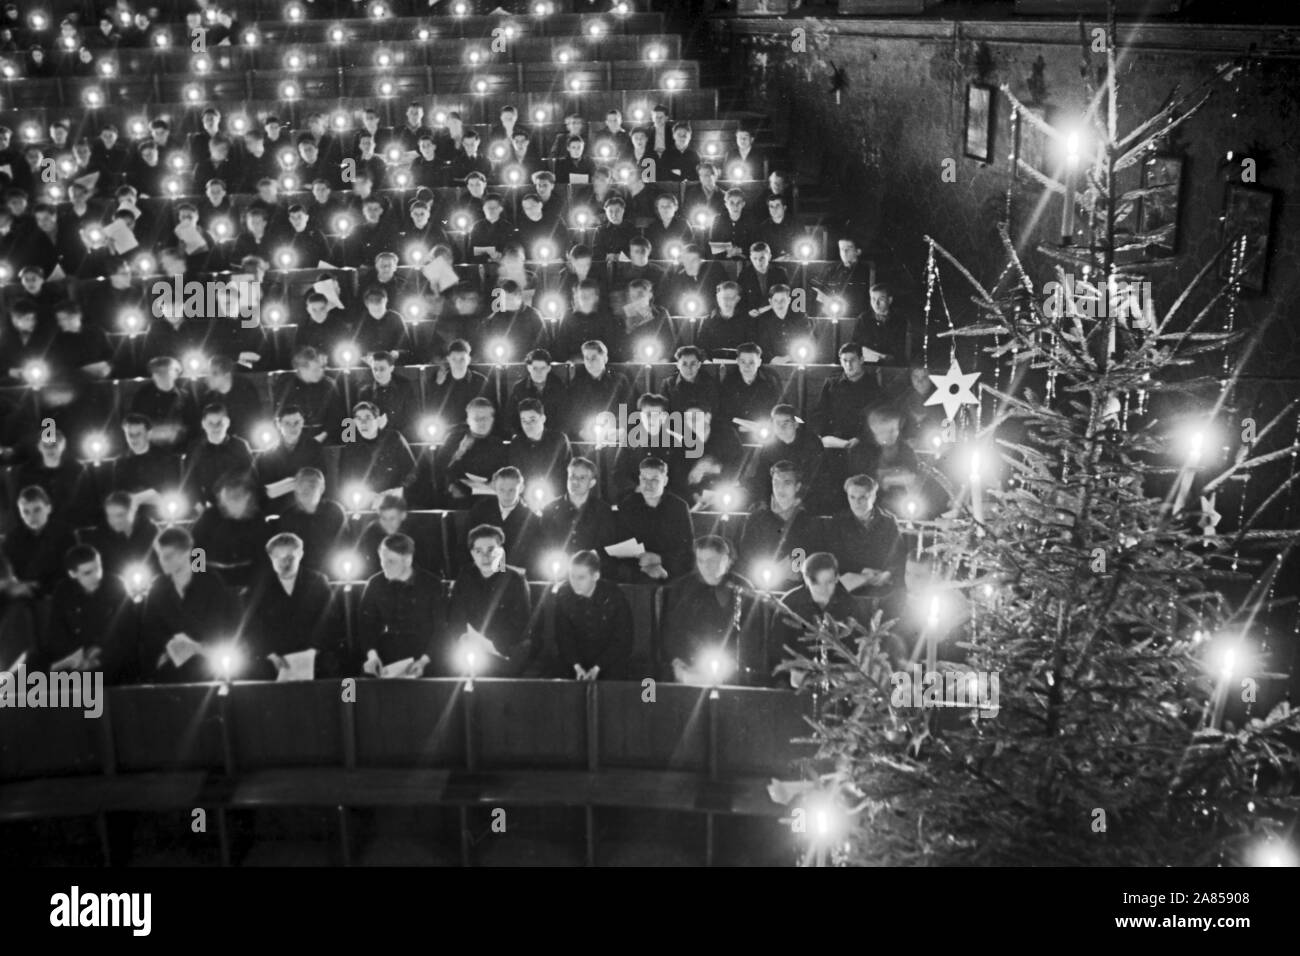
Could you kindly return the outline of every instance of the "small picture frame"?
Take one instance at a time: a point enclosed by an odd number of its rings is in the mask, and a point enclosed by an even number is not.
[[[1230,182],[1226,189],[1223,222],[1223,238],[1225,250],[1220,263],[1219,277],[1226,279],[1231,277],[1235,243],[1240,237],[1245,236],[1244,258],[1239,279],[1241,290],[1262,294],[1266,288],[1268,263],[1271,250],[1271,238],[1276,196],[1272,190]]]
[[[1169,258],[1177,251],[1181,185],[1183,174],[1183,159],[1175,156],[1156,155],[1143,162],[1141,186],[1144,192],[1139,207],[1137,233],[1144,235],[1161,233],[1160,241],[1146,248],[1146,258]]]
[[[978,83],[971,83],[967,85],[966,98],[964,146],[964,156],[984,163],[990,162],[992,157],[995,89],[990,85]]]

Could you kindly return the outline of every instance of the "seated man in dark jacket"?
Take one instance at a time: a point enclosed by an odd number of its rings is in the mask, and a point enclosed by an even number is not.
[[[36,633],[36,645],[27,661],[27,670],[103,671],[111,683],[117,678],[132,651],[132,609],[122,582],[115,577],[106,575],[99,554],[87,545],[76,545],[67,551],[64,562],[67,577],[54,586],[48,625]]]
[[[772,488],[770,498],[758,504],[750,514],[740,541],[740,555],[743,566],[762,588],[784,591],[797,581],[802,560],[810,552],[816,550],[823,534],[823,522],[804,507],[800,467],[789,461],[780,461],[770,468]]]
[[[768,671],[763,645],[762,622],[754,589],[746,579],[732,571],[733,550],[725,538],[709,534],[694,542],[695,570],[669,585],[664,594],[664,617],[662,623],[662,674],[678,682],[705,685],[727,683],[735,684],[766,683]]]
[[[250,679],[278,680],[299,679],[290,677],[291,663],[285,656],[315,651],[306,679],[332,677],[343,673],[344,629],[339,607],[323,574],[302,567],[304,543],[296,534],[285,532],[276,535],[266,543],[269,566],[254,583],[249,599],[243,637],[251,657],[246,675]]]
[[[624,579],[636,583],[648,584],[652,582],[669,580],[690,572],[693,567],[692,541],[693,533],[689,508],[682,499],[668,491],[668,465],[659,458],[646,458],[639,463],[639,487],[619,503],[618,522],[620,540],[636,539],[645,549],[638,558],[624,558],[619,565]]]
[[[598,468],[589,458],[577,457],[570,461],[566,471],[566,494],[547,505],[542,514],[542,535],[546,549],[572,555],[578,551],[591,550],[600,555],[604,574],[612,577],[616,574],[617,561],[606,553],[605,548],[620,540],[616,514],[610,505],[597,495]],[[554,569],[549,567],[543,570],[546,578],[558,577]]]
[[[864,604],[854,599],[841,582],[838,563],[833,555],[826,552],[813,552],[802,564],[802,584],[781,595],[768,640],[768,663],[774,668],[789,655],[787,647],[806,655],[816,652],[815,638],[810,631],[832,621],[843,624],[853,622],[866,626],[869,622]],[[797,670],[789,674],[790,685],[797,688],[802,682],[804,673]],[[783,681],[774,680],[776,686]]]
[[[504,546],[507,565],[524,570],[525,576],[533,568],[537,555],[541,525],[540,517],[531,510],[525,502],[525,481],[519,470],[511,465],[497,470],[490,479],[494,496],[481,496],[469,511],[470,526],[490,525],[500,528],[505,536]]]
[[[291,534],[300,540],[303,553],[299,558],[303,568],[315,572],[325,569],[343,533],[347,519],[342,507],[335,501],[324,499],[325,481],[323,473],[317,469],[308,467],[299,470],[294,481],[294,490],[272,523],[272,527],[277,536]]]
[[[478,397],[470,401],[466,414],[466,422],[451,429],[440,446],[426,450],[406,483],[406,496],[414,507],[444,507],[467,509],[470,505],[476,478],[486,481],[499,469],[508,463],[507,446],[494,432],[495,408],[489,399]]]
[[[894,517],[876,507],[879,485],[870,475],[860,474],[849,477],[843,484],[848,503],[847,511],[838,513],[830,524],[832,530],[830,550],[834,553],[841,569],[840,581],[850,593],[882,600],[902,588],[906,565],[907,550]]]
[[[627,680],[627,664],[633,648],[634,630],[630,604],[617,585],[601,578],[601,558],[595,551],[587,550],[574,554],[569,562],[568,581],[556,591],[554,632],[559,664],[557,676],[588,680]]]
[[[187,530],[172,526],[160,534],[155,547],[162,574],[154,580],[145,598],[141,620],[140,665],[143,680],[150,682],[199,682],[230,675],[223,665],[234,650],[239,618],[238,600],[215,570],[200,571],[195,568],[201,565],[193,554],[194,542]]]
[[[468,542],[472,563],[457,576],[453,585],[448,618],[448,639],[453,645],[453,659],[459,662],[459,669],[472,675],[486,673],[492,676],[518,676],[531,659],[534,646],[530,638],[531,601],[524,575],[505,565],[505,536],[501,529],[490,525],[480,525],[469,531]]]
[[[414,566],[415,544],[409,536],[399,533],[386,536],[378,549],[381,571],[369,579],[361,598],[357,645],[366,658],[360,669],[373,677],[417,677],[451,672],[440,625],[445,618],[441,584],[434,575]],[[385,672],[405,660],[406,666],[394,672]]]

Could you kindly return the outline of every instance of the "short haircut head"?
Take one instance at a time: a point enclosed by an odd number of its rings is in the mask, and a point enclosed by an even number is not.
[[[304,542],[298,535],[288,532],[283,532],[270,537],[265,546],[265,550],[269,557],[277,549],[286,548],[302,553],[304,550]]]
[[[482,524],[473,528],[469,533],[467,539],[467,543],[472,547],[475,542],[484,538],[491,538],[499,546],[503,546],[505,542],[505,535],[502,529],[496,526],[488,524]]]
[[[97,550],[88,544],[77,544],[67,550],[64,556],[64,569],[69,572],[74,572],[80,567],[100,560],[100,556]]]
[[[415,553],[415,543],[410,536],[400,532],[388,535],[381,541],[380,547],[395,554],[407,557],[413,557]]]

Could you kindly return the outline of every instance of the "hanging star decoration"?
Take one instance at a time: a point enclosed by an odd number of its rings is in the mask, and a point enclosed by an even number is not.
[[[949,372],[944,375],[929,375],[937,390],[926,400],[925,406],[942,405],[946,418],[954,420],[961,406],[978,404],[979,400],[974,394],[973,387],[980,376],[981,372],[963,373],[960,368],[958,362],[954,359]]]
[[[1217,493],[1208,497],[1204,496],[1200,497],[1201,511],[1199,523],[1205,537],[1212,537],[1216,535],[1216,529],[1221,517],[1220,513],[1216,510],[1215,504]]]

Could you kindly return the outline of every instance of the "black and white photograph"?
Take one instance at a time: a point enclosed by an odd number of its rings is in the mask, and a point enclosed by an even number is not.
[[[754,869],[787,871],[792,910],[805,868],[837,869],[837,885],[918,926],[981,919],[1004,939],[1114,939],[1172,927],[1240,946],[1251,930],[1283,933],[1281,887],[1257,869],[1300,866],[1300,335],[1294,305],[1300,275],[1299,10],[1210,0],[17,0],[0,10],[0,867],[10,876],[5,919],[20,944],[69,928],[192,942],[201,900],[232,941],[275,921],[301,942],[343,945],[409,913],[464,917],[469,933],[509,890],[488,870],[726,870],[735,890],[682,886],[674,909],[745,910]],[[591,934],[590,895],[556,905]],[[649,903],[649,891],[610,883],[608,897]]]

